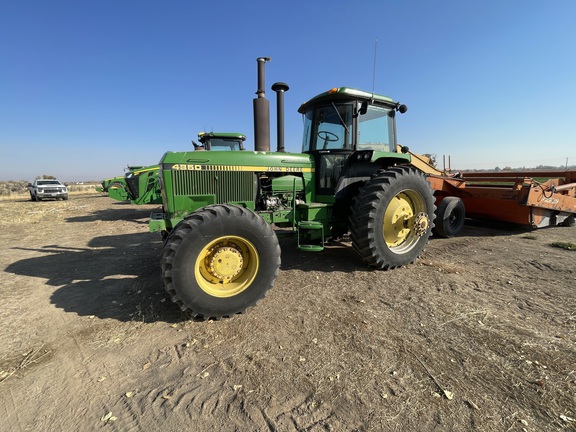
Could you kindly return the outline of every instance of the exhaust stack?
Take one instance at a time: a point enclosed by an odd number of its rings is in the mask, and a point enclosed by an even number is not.
[[[272,85],[272,90],[277,93],[277,152],[285,152],[284,139],[284,93],[289,90],[289,86],[285,83],[281,82],[277,82]]]
[[[255,151],[270,151],[270,127],[269,106],[269,102],[265,97],[265,63],[271,60],[271,57],[257,57],[258,71],[258,81],[257,98],[253,99],[254,125],[254,133]]]

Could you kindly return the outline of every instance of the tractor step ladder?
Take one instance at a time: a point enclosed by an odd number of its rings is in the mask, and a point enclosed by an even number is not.
[[[298,249],[304,251],[320,251],[324,250],[324,227],[321,222],[309,221],[302,221],[298,223]]]

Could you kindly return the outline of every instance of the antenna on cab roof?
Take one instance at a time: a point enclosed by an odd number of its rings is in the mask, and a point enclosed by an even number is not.
[[[372,96],[374,96],[375,88],[375,83],[376,67],[376,63],[377,47],[377,43],[378,41],[376,37],[375,42],[374,55],[373,74],[373,79]]]

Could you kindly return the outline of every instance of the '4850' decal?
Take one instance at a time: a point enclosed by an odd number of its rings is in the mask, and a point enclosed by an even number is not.
[[[242,171],[241,167],[237,166],[221,165],[214,165],[192,164],[173,164],[170,168],[171,170],[194,171],[204,171],[208,170],[213,171]]]
[[[168,168],[172,170],[183,171],[239,171],[262,172],[312,172],[313,168],[293,167],[280,167],[258,166],[245,166],[223,165],[188,164],[173,164]]]

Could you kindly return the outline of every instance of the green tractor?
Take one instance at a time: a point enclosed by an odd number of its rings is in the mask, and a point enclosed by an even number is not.
[[[102,192],[108,194],[109,197],[119,201],[126,201],[130,199],[129,192],[127,188],[126,181],[126,174],[124,175],[106,179],[101,182],[101,186],[96,188],[97,191]],[[125,170],[129,173],[139,170],[146,167],[138,166],[129,166]],[[156,164],[156,168],[158,167]]]
[[[128,199],[133,204],[141,205],[144,204],[160,204],[162,201],[160,187],[158,183],[158,169],[158,164],[139,168],[135,170],[128,171],[125,176],[125,191]],[[111,194],[110,196],[114,198]]]
[[[278,102],[278,149],[270,153],[268,102],[264,96],[264,63],[270,59],[258,58],[258,97],[254,100],[255,152],[234,152],[166,152],[159,163],[164,211],[151,214],[150,231],[162,233],[165,241],[161,258],[162,280],[173,301],[194,317],[217,319],[243,312],[262,298],[273,285],[280,268],[280,249],[275,227],[296,234],[299,249],[305,251],[321,251],[327,241],[349,234],[353,248],[366,264],[377,269],[388,270],[414,262],[425,246],[432,231],[435,208],[433,193],[424,173],[410,165],[408,150],[397,152],[396,137],[396,114],[405,112],[407,108],[387,97],[345,87],[334,88],[307,101],[298,110],[304,117],[303,145],[301,154],[283,152],[283,96],[288,87],[284,82],[274,84]]]
[[[139,205],[146,204],[161,204],[162,200],[160,187],[158,183],[158,164],[149,166],[129,166],[126,174],[122,177],[117,177],[103,181],[103,191],[106,191],[111,198],[121,201],[130,200],[131,203]],[[195,151],[205,150],[212,151],[237,151],[244,150],[243,144],[246,139],[245,135],[238,133],[200,132],[198,135],[198,140],[201,144],[192,141]]]
[[[101,182],[101,186],[96,187],[96,191],[108,194],[112,198],[120,201],[124,201],[129,199],[126,189],[125,175],[115,177],[106,179]],[[130,171],[142,168],[141,166],[127,166],[126,170]]]

